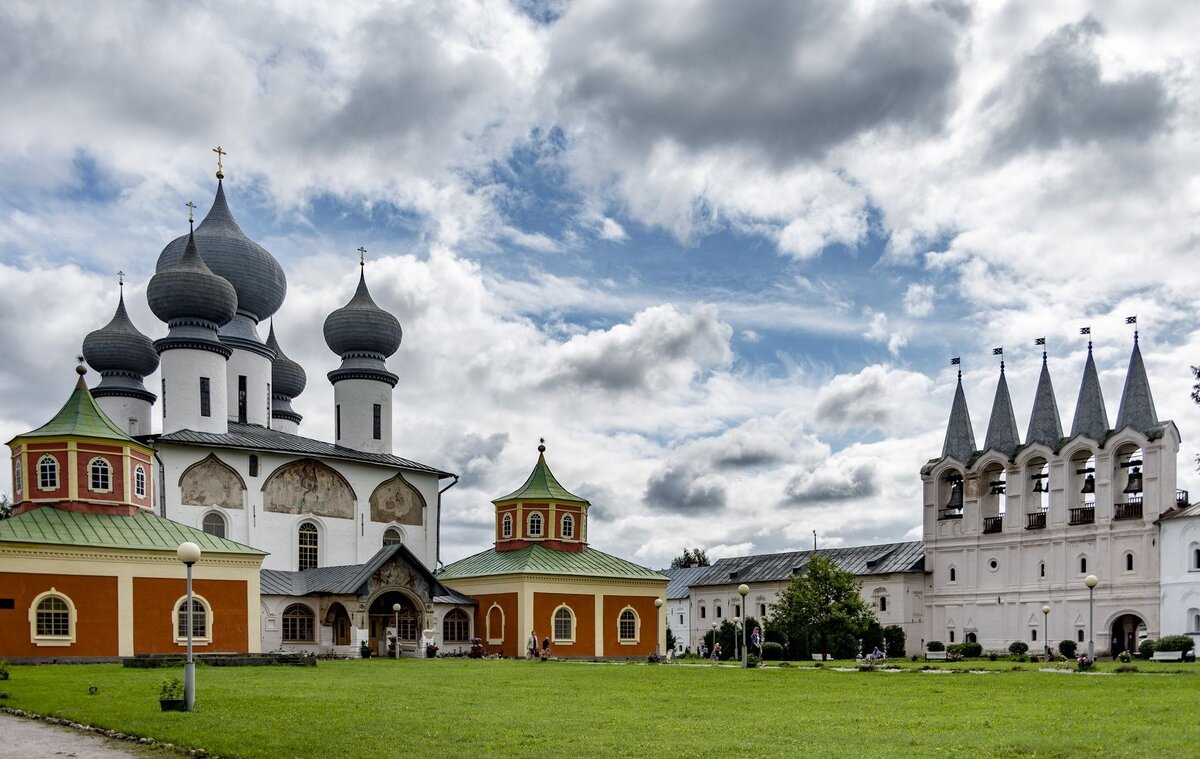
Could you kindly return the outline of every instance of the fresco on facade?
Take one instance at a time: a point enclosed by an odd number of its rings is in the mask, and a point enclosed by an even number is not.
[[[180,479],[181,499],[182,504],[209,507],[219,507],[229,509],[243,509],[245,485],[238,473],[214,455],[208,457],[187,469]]]
[[[279,467],[268,479],[263,487],[263,507],[265,511],[294,514],[304,514],[340,518],[352,518],[354,513],[355,496],[349,485],[335,470],[315,460],[305,459]]]
[[[420,492],[397,473],[395,477],[380,484],[371,495],[370,500],[371,519],[375,522],[388,523],[392,522],[408,525],[422,525],[426,502]]]

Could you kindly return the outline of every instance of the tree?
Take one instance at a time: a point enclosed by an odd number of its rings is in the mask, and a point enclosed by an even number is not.
[[[674,558],[670,565],[670,569],[677,569],[691,567],[705,567],[710,566],[710,562],[704,550],[698,547],[691,549],[685,548],[682,554]]]
[[[861,585],[850,572],[841,569],[830,559],[818,555],[810,559],[803,573],[792,580],[773,607],[773,621],[787,635],[793,650],[806,648],[813,652],[844,654],[851,640],[857,641],[873,618],[873,614],[861,597]]]
[[[0,520],[6,519],[12,516],[12,512],[13,504],[7,495],[0,493]]]
[[[673,632],[669,624],[666,628],[666,644],[667,650],[673,650],[676,645],[676,637]]]

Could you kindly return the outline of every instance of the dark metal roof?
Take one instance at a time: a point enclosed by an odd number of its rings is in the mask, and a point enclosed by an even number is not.
[[[975,451],[975,441],[960,374],[953,401],[951,414],[948,423],[943,449],[942,458],[949,456],[963,462],[967,461]]]
[[[1144,432],[1158,425],[1158,420],[1138,342],[1136,338],[1130,360],[1117,418],[1116,429],[1120,430],[1128,426]]]
[[[272,392],[292,399],[302,393],[306,385],[306,374],[301,365],[289,358],[279,345],[272,322],[267,340],[265,345],[276,353],[272,365]]]
[[[1200,517],[1200,503],[1196,503],[1180,508],[1173,508],[1165,512],[1159,517],[1158,521],[1162,521],[1172,519],[1190,517]]]
[[[1035,399],[1026,436],[1026,445],[1039,443],[1055,449],[1063,437],[1060,416],[1045,354],[1043,352],[1043,362],[1035,395]]]
[[[1002,363],[985,441],[984,450],[996,450],[1011,456],[1021,444],[1018,428]]]
[[[814,551],[792,552],[721,559],[691,581],[691,587],[782,581],[788,580],[812,558]],[[921,541],[822,549],[816,553],[835,562],[839,567],[856,575],[878,575],[896,573],[924,573],[924,549]]]
[[[313,439],[274,430],[258,425],[228,422],[229,433],[211,433],[183,430],[156,437],[159,442],[190,445],[264,451],[292,454],[300,454],[376,464],[435,474],[440,478],[455,476],[450,473],[410,460],[389,454],[364,452]]]
[[[450,581],[457,579],[498,575],[557,575],[633,579],[666,580],[662,575],[644,567],[589,547],[580,552],[552,550],[536,544],[512,551],[497,551],[493,548],[452,563],[439,572],[439,578]]]
[[[1090,344],[1086,360],[1071,431],[1070,438],[1082,434],[1096,441],[1103,441],[1109,429],[1107,413]]]
[[[151,279],[147,287],[147,299],[152,312],[161,320],[168,323],[183,319],[200,319],[218,326],[226,324],[233,318],[238,306],[238,294],[233,284],[212,270],[199,253],[194,232],[178,240],[180,252],[169,260],[160,258],[157,272]]]
[[[687,567],[687,568],[660,570],[659,573],[671,579],[668,586],[666,596],[667,600],[686,598],[689,594],[689,590],[693,581],[709,569],[708,567]]]
[[[446,599],[444,603],[476,603],[474,599],[451,590],[440,584],[432,573],[402,543],[382,547],[366,564],[311,568],[301,571],[270,570],[266,569],[260,571],[260,592],[265,595],[280,595],[297,596],[327,594],[335,595],[360,594],[365,593],[367,583],[373,574],[386,564],[393,561],[401,561],[422,575],[433,590],[433,600]]]
[[[84,338],[82,350],[85,359],[92,368],[101,372],[129,372],[143,377],[154,372],[159,367],[159,358],[149,337],[137,330],[127,314],[122,291],[114,316],[106,325],[90,333]],[[136,387],[141,388],[141,383],[137,382]]]
[[[361,352],[378,354],[384,357],[390,356],[397,351],[402,341],[402,330],[398,320],[393,315],[377,306],[371,297],[365,282],[365,273],[360,270],[360,279],[355,294],[345,306],[330,313],[325,320],[323,331],[327,345],[335,353],[345,358],[348,354]]]

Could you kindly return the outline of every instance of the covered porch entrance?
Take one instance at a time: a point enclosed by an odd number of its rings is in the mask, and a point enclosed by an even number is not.
[[[369,644],[375,656],[389,656],[389,635],[397,629],[401,655],[415,655],[419,634],[419,616],[415,605],[409,596],[399,591],[387,591],[378,596],[372,603],[368,611],[369,625]],[[398,612],[394,608],[397,604],[400,608]]]
[[[1147,628],[1145,622],[1135,614],[1128,613],[1117,617],[1113,622],[1111,628],[1111,656],[1115,657],[1124,651],[1136,653],[1142,639],[1146,637]]]

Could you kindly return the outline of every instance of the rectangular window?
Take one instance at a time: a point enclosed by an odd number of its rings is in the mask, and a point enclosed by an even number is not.
[[[705,620],[706,616],[706,607],[701,606],[699,610],[700,612],[700,618]]]
[[[767,614],[767,605],[764,603],[760,605],[759,616],[764,618]]]
[[[335,440],[340,440],[341,438],[340,404],[335,406]]]
[[[739,605],[735,605],[735,617],[740,617],[741,615],[741,608],[740,603]]]
[[[239,375],[238,380],[238,422],[242,424],[247,423],[247,377],[243,375]]]
[[[210,379],[206,377],[200,377],[200,413],[201,417],[211,417],[210,396]]]
[[[0,598],[0,610],[11,610],[15,608],[15,599],[9,598]]]
[[[381,415],[382,409],[381,404],[373,404],[373,439],[377,440],[381,440]]]
[[[258,456],[250,453],[248,467],[250,477],[258,477],[258,467],[259,465]]]
[[[684,624],[684,615],[680,614],[679,617],[679,624],[682,625]]]
[[[1036,642],[1037,640],[1037,630],[1032,628],[1031,633],[1031,641]]]
[[[718,618],[718,619],[722,617],[722,609],[720,606],[716,606],[718,607],[715,607],[715,617]]]

